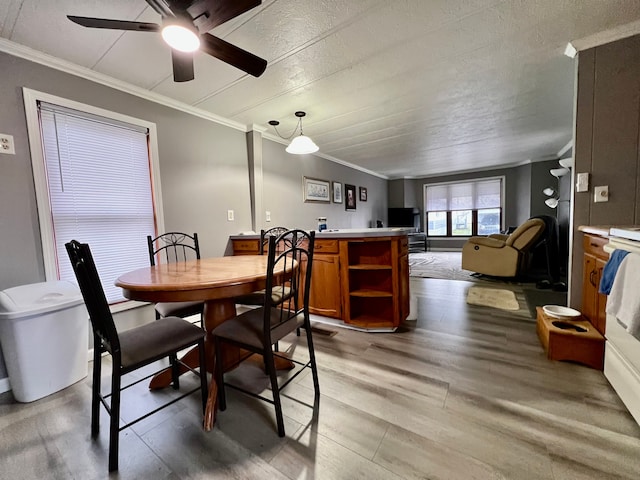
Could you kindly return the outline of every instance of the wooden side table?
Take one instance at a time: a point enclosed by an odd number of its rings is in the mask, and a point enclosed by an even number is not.
[[[537,333],[542,345],[547,353],[547,357],[551,360],[561,360],[577,362],[599,370],[603,370],[605,339],[588,320],[581,316],[579,320],[563,320],[546,315],[541,307],[537,307]]]

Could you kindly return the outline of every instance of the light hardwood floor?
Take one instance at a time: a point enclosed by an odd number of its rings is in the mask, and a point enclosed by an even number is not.
[[[322,396],[315,406],[311,376],[304,373],[282,393],[287,437],[281,440],[276,433],[272,406],[228,390],[228,409],[220,414],[213,432],[201,430],[201,413],[197,394],[121,433],[120,470],[113,478],[152,479],[438,479],[534,479],[567,480],[640,478],[640,430],[599,371],[568,363],[548,361],[538,341],[522,289],[516,285],[493,285],[514,290],[522,308],[516,312],[465,305],[465,296],[471,282],[411,278],[412,293],[418,297],[418,318],[392,334],[369,334],[343,329],[333,336],[314,335]],[[107,477],[107,417],[103,414],[100,438],[92,442],[89,435],[90,388],[88,379],[60,392],[30,404],[15,404],[10,393],[0,396],[0,479],[90,479]],[[172,391],[150,392],[142,385],[123,398],[123,418],[127,419],[171,395]],[[258,364],[250,362],[232,373],[236,380],[266,387],[267,381]],[[305,347],[295,336],[283,347],[304,357]]]

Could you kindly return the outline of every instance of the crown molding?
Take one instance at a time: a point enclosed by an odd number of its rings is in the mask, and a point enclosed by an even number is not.
[[[354,164],[350,163],[323,153],[321,152],[314,152],[316,153],[310,154],[324,159],[347,167],[382,179],[389,180],[390,177]],[[265,139],[287,146],[289,143],[289,139],[283,139],[278,136],[272,134],[265,131],[262,135]]]
[[[0,51],[39,64],[124,92],[164,106],[172,108],[227,127],[244,132],[248,131],[247,126],[242,124],[185,103],[117,79],[76,64],[5,39],[0,38]]]

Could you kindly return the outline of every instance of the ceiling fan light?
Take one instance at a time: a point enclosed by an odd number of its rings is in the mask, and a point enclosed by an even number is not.
[[[181,25],[175,24],[169,24],[164,26],[161,33],[164,41],[174,49],[183,52],[193,52],[199,49],[200,45],[200,38],[193,30]]]

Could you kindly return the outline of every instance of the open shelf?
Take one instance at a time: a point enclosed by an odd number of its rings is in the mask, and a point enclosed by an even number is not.
[[[377,297],[388,297],[392,298],[393,296],[391,292],[387,292],[378,290],[356,290],[350,292],[350,295],[356,297],[370,297],[368,298]]]
[[[379,266],[383,265],[391,267],[392,263],[391,258],[391,242],[388,240],[381,240],[377,241],[350,241],[348,244],[348,266],[371,265]]]
[[[352,265],[348,266],[349,270],[391,270],[393,266],[389,265],[384,265],[362,264],[358,264],[356,265]]]

